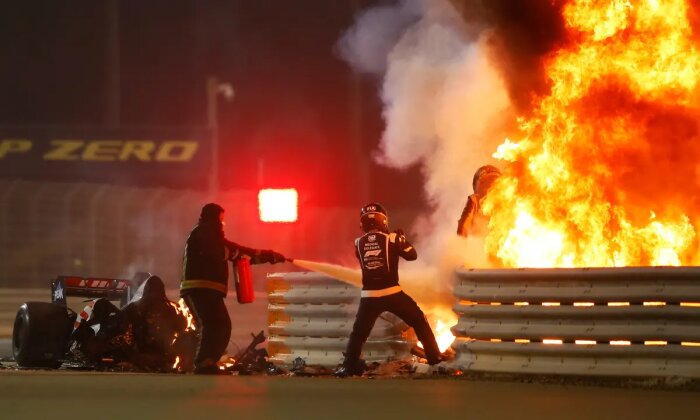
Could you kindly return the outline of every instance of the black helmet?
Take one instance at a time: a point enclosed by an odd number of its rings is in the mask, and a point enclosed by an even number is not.
[[[366,232],[375,229],[385,232],[389,232],[388,223],[388,219],[387,212],[381,204],[377,203],[369,203],[361,208],[360,217],[360,225],[363,231]]]
[[[202,207],[199,222],[211,222],[220,223],[219,219],[220,215],[225,210],[221,206],[215,203],[208,203]]]

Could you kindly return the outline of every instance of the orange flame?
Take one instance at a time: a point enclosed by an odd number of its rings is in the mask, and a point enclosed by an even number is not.
[[[185,331],[193,331],[197,329],[194,323],[194,319],[187,305],[185,304],[184,299],[181,298],[177,304],[170,302],[174,309],[175,307],[176,312],[185,318],[187,322],[186,326]]]
[[[445,352],[451,345],[454,341],[455,337],[450,329],[457,321],[457,316],[449,307],[435,306],[426,315],[433,330],[438,347],[441,352]],[[418,342],[418,347],[423,348],[422,343]]]
[[[455,337],[452,333],[450,329],[450,325],[440,320],[437,320],[435,328],[435,335],[438,346],[441,352],[443,352],[449,348],[454,341]]]
[[[490,219],[485,251],[507,267],[550,267],[664,265],[688,265],[697,258],[700,217],[697,210],[700,199],[697,192],[700,181],[700,142],[698,80],[700,76],[700,54],[694,45],[686,0],[569,0],[563,10],[569,42],[545,61],[544,66],[550,86],[549,94],[535,99],[532,115],[520,119],[522,139],[516,142],[507,139],[493,156],[511,164],[483,201],[483,211]]]

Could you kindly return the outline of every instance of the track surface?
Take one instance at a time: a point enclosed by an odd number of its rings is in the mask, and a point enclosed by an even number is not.
[[[454,418],[487,419],[651,419],[696,418],[698,407],[698,393],[689,392],[494,382],[450,379],[350,379],[282,377],[206,377],[191,375],[124,374],[65,371],[21,371],[0,369],[0,419],[35,418],[57,419],[83,417],[106,419],[183,419],[198,420],[222,418],[311,419],[450,419]]]
[[[0,369],[0,419],[132,419],[203,420],[224,418],[251,419],[403,419],[538,419],[654,419],[697,418],[700,393],[691,392],[480,381],[464,379],[350,379],[282,377],[204,377],[192,375],[168,375],[59,371],[20,371],[12,369]],[[265,327],[265,301],[261,298],[252,305],[231,305],[230,309],[234,323],[234,345],[248,345],[250,332],[256,332]],[[0,307],[5,302],[8,314],[0,325],[0,357],[11,357],[11,323],[19,303],[30,299],[24,295],[11,299],[0,294]]]

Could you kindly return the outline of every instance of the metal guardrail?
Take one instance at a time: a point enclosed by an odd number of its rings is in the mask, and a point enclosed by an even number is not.
[[[176,287],[180,274],[179,270],[185,239],[197,219],[202,203],[207,203],[203,193],[155,188],[141,188],[102,184],[0,180],[0,286],[41,288],[48,284],[49,280],[60,274],[83,276],[97,275],[118,278],[130,278],[137,270],[157,273],[169,287]]]
[[[452,347],[457,351],[456,364],[464,370],[492,372],[626,376],[671,376],[700,377],[700,267],[629,267],[625,268],[545,269],[492,270],[458,269],[454,293],[457,299],[454,309],[460,320],[451,328],[457,339]]]
[[[360,289],[319,273],[295,272],[293,273],[277,273],[268,275],[268,328],[269,332],[268,351],[271,362],[283,366],[291,366],[295,359],[300,358],[308,365],[331,367],[342,363],[343,355],[354,321],[360,298]],[[409,327],[393,315],[384,314],[377,321],[367,342],[363,348],[363,358],[369,362],[379,362],[408,356],[415,341],[405,338],[404,333]]]

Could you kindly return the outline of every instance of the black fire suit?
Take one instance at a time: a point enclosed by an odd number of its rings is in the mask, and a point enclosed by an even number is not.
[[[396,233],[385,233],[375,229],[355,240],[355,251],[361,265],[363,286],[359,308],[346,350],[344,366],[352,370],[358,364],[362,347],[366,341],[379,315],[386,311],[393,313],[413,328],[418,338],[422,343],[429,363],[434,365],[440,361],[440,352],[433,333],[424,314],[413,299],[401,290],[399,283],[398,268],[399,256],[409,261],[417,259],[417,252],[400,231]]]
[[[227,240],[224,236],[223,227],[218,214],[203,213],[199,221],[188,237],[183,262],[183,276],[179,292],[194,315],[196,328],[200,329],[200,340],[195,358],[195,372],[209,373],[216,369],[216,363],[226,350],[231,334],[231,321],[224,302],[228,287],[228,261],[243,257],[250,258],[252,263],[274,263],[286,261],[284,256],[273,251],[248,248]]]

